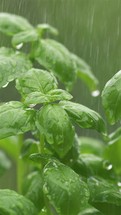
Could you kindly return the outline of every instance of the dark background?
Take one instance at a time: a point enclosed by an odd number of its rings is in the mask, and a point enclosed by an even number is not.
[[[0,12],[6,12],[23,16],[27,18],[33,25],[40,23],[48,23],[52,25],[59,30],[59,35],[57,38],[58,41],[62,43],[71,51],[78,55],[86,61],[92,68],[92,70],[98,79],[100,83],[100,90],[102,90],[105,84],[121,67],[121,0],[0,0]],[[97,98],[93,98],[85,85],[81,81],[77,81],[72,93],[75,98],[75,101],[87,106],[97,111],[103,115],[103,110],[102,108],[100,96]],[[2,89],[0,91],[0,102],[2,101],[17,100],[19,97],[12,84],[10,84],[7,89],[8,90]],[[10,39],[4,35],[0,34],[0,46],[10,46]],[[84,131],[80,130],[82,135],[99,137],[96,132]],[[14,184],[14,178],[10,178],[10,184]],[[4,181],[4,177],[0,180]],[[109,132],[111,129],[109,126]]]

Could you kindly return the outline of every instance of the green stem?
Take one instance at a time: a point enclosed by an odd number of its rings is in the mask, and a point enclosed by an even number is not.
[[[23,142],[23,135],[22,134],[18,136],[18,146],[19,150],[18,151],[17,166],[17,189],[18,193],[22,193],[22,186],[24,174],[24,168],[25,170],[24,165],[24,163],[21,157],[20,158],[21,149]]]
[[[39,151],[41,154],[44,154],[44,134],[42,134],[41,133],[40,138]]]

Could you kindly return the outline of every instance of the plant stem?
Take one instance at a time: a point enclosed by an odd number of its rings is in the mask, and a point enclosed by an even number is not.
[[[18,137],[18,148],[19,148],[18,152],[17,167],[17,189],[18,193],[22,193],[22,187],[24,172],[24,164],[22,158],[20,157],[21,149],[23,141],[23,136],[21,133]]]
[[[41,133],[40,138],[39,151],[41,154],[44,154],[44,134],[42,134]]]

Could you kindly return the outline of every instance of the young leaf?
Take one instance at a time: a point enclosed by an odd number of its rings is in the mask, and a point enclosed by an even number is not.
[[[113,125],[114,124],[121,119],[121,107],[120,109],[121,105],[121,70],[113,76],[107,83],[104,88],[102,94],[102,103],[105,110],[106,115],[108,119],[109,123]]]
[[[33,92],[29,94],[28,95],[25,99],[25,104],[34,104],[47,103],[54,102],[60,100],[68,100],[72,99],[71,93],[70,95],[67,91],[60,89],[55,89],[50,91],[46,94],[44,94],[40,92]]]
[[[11,162],[10,161],[3,151],[0,150],[0,176],[4,174],[4,172],[10,168],[11,166]]]
[[[0,139],[10,136],[16,135],[22,133],[23,133],[32,129],[33,124],[34,110],[28,108],[24,108],[23,104],[19,102],[13,101],[14,102],[9,102],[1,105],[0,108]]]
[[[88,108],[87,107],[77,103],[75,103],[68,101],[61,101],[59,104],[64,108],[73,121],[77,123],[80,127],[85,128],[87,128],[96,129],[96,130],[104,135],[106,135],[106,129],[105,124],[101,116],[96,112]]]
[[[72,60],[70,52],[62,45],[59,43],[53,40],[47,39],[43,40],[42,40],[36,44],[35,49],[34,51],[33,49],[33,57],[43,66],[50,71],[54,73],[54,74],[61,82],[65,84],[66,88],[70,90],[72,87],[76,79],[75,65]]]
[[[90,192],[90,198],[89,202],[93,205],[98,209],[103,212],[107,215],[114,215],[119,214],[119,212],[121,209],[121,194],[118,188],[115,184],[103,179],[99,178],[90,177],[88,180],[88,184]]]
[[[41,37],[45,32],[48,32],[56,36],[57,34],[58,36],[58,30],[50,25],[46,23],[42,24],[38,24],[36,28],[37,28],[38,33]]]
[[[59,105],[55,104],[50,104],[46,105],[38,112],[37,117],[36,124],[41,134],[44,134],[45,137],[47,142],[50,144],[53,149],[60,157],[64,157],[69,150],[71,149],[74,139],[74,130],[67,114]]]
[[[85,60],[83,60],[74,54],[71,55],[73,61],[74,61],[76,65],[77,75],[81,80],[85,82],[85,83],[92,92],[96,90],[97,90],[98,86],[98,84],[99,84],[97,79],[92,72],[90,67],[83,61]]]
[[[37,40],[38,40],[38,36],[37,32],[33,29],[31,30],[29,30],[23,31],[14,35],[12,39],[12,43],[14,47],[15,47],[20,44],[23,43],[33,42]]]
[[[44,176],[44,188],[43,188],[45,196],[47,199],[48,203],[50,206],[50,211],[52,207],[56,213],[54,214],[63,215],[77,215],[87,202],[89,197],[88,189],[86,183],[81,180],[78,174],[77,174],[70,168],[57,161],[51,161],[45,166],[43,174]]]
[[[23,196],[16,193],[15,191],[6,189],[1,189],[0,192],[0,214],[3,215],[3,214],[6,215],[10,214],[13,215],[28,215],[26,214],[36,215],[37,213],[36,209],[33,203],[29,200]]]
[[[33,29],[32,25],[24,18],[20,16],[7,13],[0,13],[0,30],[1,32],[6,34],[7,35],[11,36],[17,33],[22,31],[29,30]]]
[[[0,48],[0,87],[4,87],[8,85],[7,84],[23,74],[29,69],[32,67],[31,63],[25,55],[21,53],[15,53],[12,49],[6,48],[2,47],[4,48]]]
[[[24,182],[23,189],[23,193],[25,196],[27,198],[32,201],[38,210],[39,212],[44,206],[44,202],[43,187],[43,183],[42,174],[36,171],[37,172],[34,172],[28,175]]]
[[[24,97],[29,94],[35,92],[39,92],[45,94],[49,91],[57,88],[57,82],[54,76],[50,73],[44,70],[42,70],[33,68],[27,72],[26,73],[24,76],[17,79],[16,83],[16,87],[17,89],[21,94]]]

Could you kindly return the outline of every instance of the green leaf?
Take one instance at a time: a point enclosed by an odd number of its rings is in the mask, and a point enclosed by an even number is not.
[[[11,166],[11,162],[10,161],[3,151],[0,150],[0,176],[4,174],[4,172],[10,168]]]
[[[54,76],[50,73],[44,70],[42,70],[33,68],[26,72],[26,74],[18,79],[17,79],[16,83],[16,87],[17,89],[21,94],[24,97],[29,94],[34,92],[38,92],[44,94],[45,94],[49,91],[57,88],[57,82]]]
[[[33,28],[31,24],[24,18],[20,16],[7,13],[0,13],[0,31],[5,34],[11,36],[19,32],[27,30],[31,30]]]
[[[47,39],[43,40],[42,40],[36,44],[35,49],[34,51],[33,49],[33,57],[43,66],[50,71],[54,73],[54,74],[61,82],[65,84],[66,88],[69,90],[71,89],[76,79],[75,65],[72,60],[70,52],[62,45],[59,43],[53,40]]]
[[[24,181],[23,189],[23,193],[25,196],[27,198],[32,201],[38,210],[39,212],[44,206],[44,202],[43,187],[43,183],[42,174],[36,171],[37,172],[34,172],[30,173]]]
[[[31,160],[37,163],[41,163],[40,162],[45,165],[47,162],[53,159],[55,160],[54,156],[53,158],[52,155],[48,154],[34,153],[29,156]]]
[[[83,153],[87,154],[91,154],[90,153],[98,156],[103,157],[106,146],[102,141],[94,138],[88,137],[79,137],[79,142],[78,140],[79,147],[79,151],[82,155]]]
[[[109,136],[109,141],[107,146],[106,149],[105,153],[105,157],[110,160],[113,165],[116,172],[120,177],[121,171],[121,128],[119,128],[111,134]]]
[[[71,55],[73,62],[75,62],[76,65],[77,75],[81,80],[85,82],[85,83],[92,92],[96,90],[97,90],[98,86],[98,84],[99,84],[97,79],[92,72],[90,67],[83,61],[85,60],[83,60],[74,54]]]
[[[62,164],[57,161],[53,161],[55,162],[50,162],[45,166],[43,176],[44,174],[44,188],[43,188],[45,196],[49,205],[51,211],[52,209],[57,212],[54,214],[65,215],[77,215],[80,211],[81,208],[87,203],[89,196],[89,195],[86,183],[81,180],[78,174],[77,174],[70,168],[69,167]]]
[[[71,149],[74,139],[74,130],[67,114],[59,105],[55,104],[50,104],[46,105],[38,112],[37,117],[36,124],[41,134],[44,134],[45,137],[47,142],[51,145],[52,149],[61,157],[64,157],[69,150]]]
[[[6,189],[1,189],[0,192],[0,214],[3,215],[3,214],[6,215],[28,215],[26,214],[36,215],[37,213],[36,209],[33,203],[23,196],[16,193],[15,191]]]
[[[0,139],[19,134],[26,132],[32,129],[33,124],[34,110],[28,108],[24,108],[23,104],[19,102],[13,101],[14,102],[10,102],[0,105]]]
[[[6,48],[2,47],[4,48],[0,48],[0,87],[6,87],[8,83],[12,81],[18,77],[19,77],[24,74],[27,70],[31,68],[32,65],[31,64],[27,57],[23,54],[18,52],[19,53],[14,52],[12,49]]]
[[[58,35],[58,30],[50,25],[46,23],[42,23],[44,24],[38,24],[37,27],[36,27],[39,34],[41,36],[44,34],[42,33],[48,32],[54,35]]]
[[[77,159],[77,160],[74,165],[74,167],[73,167],[75,171],[79,174],[83,175],[87,177],[96,175],[101,176],[105,178],[113,178],[114,174],[112,167],[113,167],[111,163],[107,160],[105,160],[102,158],[98,156],[91,154],[80,154],[80,155]]]
[[[100,211],[88,204],[86,205],[85,206],[80,212],[78,215],[103,215]]]
[[[114,124],[121,119],[121,88],[121,70],[113,76],[106,84],[103,90],[102,95],[102,102],[106,115],[108,119],[109,123],[113,125]]]
[[[88,179],[88,184],[90,191],[90,198],[89,202],[93,205],[98,209],[103,212],[107,215],[114,215],[119,214],[119,211],[121,211],[121,192],[119,190],[118,186],[115,185],[114,182],[110,182],[106,180],[100,178],[96,178],[92,177]]]
[[[37,32],[33,29],[31,30],[26,30],[16,34],[13,36],[12,41],[13,46],[15,47],[20,44],[23,43],[33,42],[37,40],[38,40],[38,36]]]
[[[66,111],[73,121],[78,124],[81,128],[89,128],[94,129],[103,134],[104,135],[106,135],[106,129],[105,124],[101,116],[96,112],[88,108],[87,107],[77,103],[75,103],[68,101],[63,101],[59,103]]]
[[[28,95],[25,99],[25,104],[34,104],[47,103],[54,102],[60,100],[68,100],[72,99],[71,93],[70,95],[67,91],[60,89],[55,89],[50,91],[46,94],[39,92],[33,92],[29,94]]]

